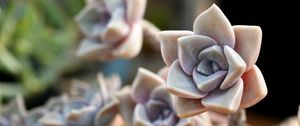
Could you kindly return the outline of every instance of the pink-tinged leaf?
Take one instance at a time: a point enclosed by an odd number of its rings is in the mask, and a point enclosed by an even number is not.
[[[106,86],[107,85],[105,81],[105,79],[102,73],[100,73],[97,75],[97,79],[100,89],[100,93],[102,97],[102,99],[104,103],[108,101],[109,97],[110,97],[109,94],[108,90]]]
[[[179,97],[187,98],[198,99],[204,97],[208,93],[202,92],[199,90],[198,90],[191,77],[186,74],[181,68],[178,60],[176,60],[171,66],[169,71],[167,80],[166,87],[168,92],[173,94]]]
[[[190,31],[162,31],[158,33],[161,43],[161,51],[162,57],[166,65],[171,66],[172,63],[177,59],[178,59],[178,55],[177,40],[180,37],[184,36],[193,35],[194,33]]]
[[[172,105],[173,99],[169,93],[167,91],[164,85],[160,85],[156,87],[156,89],[155,87],[151,93],[150,98],[151,99],[153,99],[163,101],[170,105]]]
[[[168,72],[169,72],[169,68],[170,67],[166,66],[162,68],[156,73],[165,80],[167,80]]]
[[[201,100],[202,99],[190,99],[186,98],[176,97],[175,100],[175,109],[178,116],[178,117],[183,118],[187,118],[193,116],[198,115],[208,110],[207,109],[207,108],[202,105]]]
[[[217,88],[221,83],[224,79],[227,73],[227,72],[222,70],[218,71],[215,73],[208,76],[203,75],[199,73],[198,73],[196,69],[194,69],[193,74],[193,79],[194,83],[198,86],[197,87],[200,91],[207,92],[211,91]]]
[[[201,51],[198,55],[198,59],[200,62],[200,63],[196,66],[201,68],[197,68],[199,70],[203,69],[204,70],[210,68],[212,72],[213,71],[215,72],[219,70],[217,69],[228,70],[228,64],[225,55],[224,55],[222,47],[221,47],[217,45],[213,45],[215,46],[211,46]],[[201,62],[205,62],[206,61],[212,62],[211,64],[210,62],[208,67],[208,65],[201,67]],[[214,68],[212,65],[213,62],[214,64]]]
[[[208,110],[214,111],[222,113],[232,113],[237,111],[240,106],[241,101],[243,92],[243,80],[241,79],[239,79],[233,86],[229,88],[224,90],[220,89],[215,90],[209,93],[210,94],[202,99],[202,103],[206,108],[207,106]]]
[[[208,36],[212,38],[216,41],[222,46],[227,45],[233,48],[235,43],[234,31],[233,30],[229,21],[223,13],[219,7],[214,4],[210,7],[210,8],[200,14],[196,19],[193,27],[195,34],[203,35]]]
[[[227,74],[227,75],[222,83],[220,87],[220,89],[226,89],[232,86],[242,75],[245,71],[246,67],[246,63],[244,61],[233,49],[228,46],[224,46],[224,53],[226,57],[229,68]]]
[[[207,112],[209,116],[210,121],[211,119],[212,124],[213,124],[217,126],[221,126],[225,124],[226,125],[227,125],[229,121],[228,118],[228,114],[225,114],[212,111],[209,111]]]
[[[245,26],[239,25],[241,26],[233,26],[234,32],[235,32],[236,42],[234,49],[244,60],[247,65],[247,67],[246,71],[250,70],[255,64],[258,58],[259,52],[260,52],[262,36],[262,31],[260,27],[258,26]]]
[[[106,43],[116,43],[120,41],[129,34],[130,30],[129,26],[126,21],[124,15],[125,13],[123,9],[121,8],[117,8],[119,9],[114,10],[112,14],[112,16],[105,29],[101,35],[101,40]]]
[[[131,88],[129,86],[125,86],[122,90],[116,93],[116,96],[119,101],[119,105],[118,106],[119,112],[122,117],[126,123],[127,124],[131,126],[132,124],[133,126],[133,112],[136,104],[133,100],[131,96]]]
[[[246,108],[250,107],[254,105],[260,101],[266,96],[268,91],[267,88],[265,81],[261,72],[257,66],[255,64],[254,67],[250,70],[243,74],[242,79],[243,77],[244,84],[244,88],[243,95],[241,103],[241,108]]]
[[[118,111],[118,107],[119,101],[114,97],[112,98],[102,107],[100,111],[97,112],[94,122],[94,125],[97,126],[108,125],[114,118],[117,115]]]
[[[121,88],[122,85],[120,76],[116,74],[114,74],[110,76],[105,78],[105,86],[107,87],[109,94],[113,94],[114,93]]]
[[[90,38],[96,38],[101,37],[98,35],[101,35],[106,27],[107,24],[109,20],[108,19],[105,15],[107,13],[103,5],[96,3],[98,4],[90,4],[82,9],[78,15],[76,17],[76,21],[82,33]]]
[[[81,58],[88,59],[97,59],[102,60],[111,59],[112,57],[111,53],[110,55],[110,50],[112,50],[112,48],[110,44],[100,42],[96,40],[90,39],[86,39],[82,40],[80,45],[78,49],[77,48],[77,53],[76,55]]]
[[[192,72],[196,65],[197,65],[198,59],[197,61],[198,55],[203,49],[204,49],[217,44],[214,40],[206,36],[198,35],[189,35],[191,36],[186,36],[178,38],[178,55],[180,64],[184,72],[188,74],[188,75],[192,75]]]
[[[208,113],[209,112],[205,112],[197,116],[195,116],[191,118],[194,122],[193,125],[190,126],[213,126],[212,121],[211,123],[211,118]],[[220,125],[214,125],[217,126],[222,126]]]
[[[156,87],[165,83],[165,82],[162,78],[155,74],[143,68],[139,68],[136,76],[133,82],[132,87],[132,96],[133,98],[136,102],[144,104],[145,103],[149,100],[152,90]]]
[[[131,24],[136,21],[143,18],[146,6],[147,0],[126,0],[127,6],[127,19],[130,25]]]
[[[126,123],[120,115],[117,115],[114,119],[111,125],[112,126],[127,126],[125,125],[129,123]],[[131,125],[130,124],[130,126],[131,126]]]
[[[146,107],[141,104],[137,104],[137,106],[135,108],[134,113],[133,126],[155,126],[151,124],[149,117],[148,118]]]
[[[142,46],[142,42],[143,38],[142,33],[142,27],[140,23],[141,22],[137,22],[132,25],[132,27],[131,32],[129,34],[117,47],[115,47],[112,53],[114,57],[123,58],[132,58],[138,55],[141,50]]]
[[[66,119],[66,121],[68,124],[69,125],[75,124],[80,125],[92,125],[92,121],[91,120],[93,113],[94,112],[96,111],[96,107],[94,106],[85,106],[79,109],[73,109],[64,117],[62,117],[62,119]],[[50,116],[49,118],[51,118]],[[47,114],[46,115],[47,117]],[[46,120],[47,122],[47,119]]]

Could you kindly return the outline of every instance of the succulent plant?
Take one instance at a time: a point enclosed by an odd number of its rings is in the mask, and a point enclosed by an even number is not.
[[[129,124],[135,126],[197,126],[201,125],[210,126],[211,124],[209,119],[208,119],[206,113],[199,116],[195,116],[190,118],[184,119],[179,118],[176,113],[174,107],[173,103],[174,97],[168,93],[164,87],[165,80],[156,74],[142,68],[139,68],[138,72],[133,82],[131,91],[126,91],[128,92],[127,99],[133,99],[136,104],[135,107],[131,107],[133,113],[128,117],[133,117],[128,119],[123,120],[129,120]],[[125,114],[129,115],[130,111]],[[121,100],[119,101],[125,101]]]
[[[84,82],[78,81],[74,81],[73,86],[71,89],[69,95],[65,94],[61,96],[52,98],[47,102],[45,106],[39,107],[32,110],[28,112],[25,109],[22,97],[18,96],[15,101],[10,104],[6,109],[1,110],[0,122],[1,126],[86,126],[106,126],[110,124],[118,112],[117,107],[119,103],[117,99],[114,97],[114,93],[119,89],[121,85],[119,76],[113,76],[109,78],[104,78],[101,73],[98,76],[98,82],[101,90],[96,90]]]
[[[146,0],[88,0],[87,5],[78,15],[76,19],[82,32],[83,32],[86,38],[82,40],[81,44],[77,52],[78,56],[88,59],[99,60],[109,60],[117,58],[131,58],[136,56],[140,52],[142,44],[142,27],[141,23],[143,18],[144,13],[146,4]]]
[[[262,32],[259,26],[250,26],[240,25],[232,27],[230,23],[218,6],[212,5],[211,7],[199,15],[195,21],[193,27],[193,31],[163,31],[158,34],[161,40],[161,49],[164,62],[170,67],[167,79],[166,87],[169,92],[176,96],[175,104],[175,108],[178,113],[179,117],[188,117],[202,113],[208,110],[224,113],[234,113],[240,108],[247,108],[255,104],[265,97],[267,93],[267,88],[262,73],[255,64],[258,57],[261,44]]]

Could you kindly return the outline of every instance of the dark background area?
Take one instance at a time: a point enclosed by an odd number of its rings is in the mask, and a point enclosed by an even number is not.
[[[250,110],[271,116],[283,118],[297,113],[298,105],[300,104],[299,71],[299,45],[298,47],[300,32],[299,33],[300,25],[300,9],[296,2],[284,1],[269,1],[264,3],[260,0],[232,0],[228,1],[220,1],[220,7],[232,24],[233,25],[259,25],[262,29],[263,33],[262,46],[259,58],[257,64],[264,76],[268,87],[268,95],[264,100],[248,110]]]

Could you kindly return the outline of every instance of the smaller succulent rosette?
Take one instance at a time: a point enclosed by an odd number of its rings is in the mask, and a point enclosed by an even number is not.
[[[146,0],[87,0],[87,6],[77,15],[76,19],[82,32],[85,35],[85,39],[83,39],[79,48],[77,52],[78,56],[87,59],[98,60],[102,61],[115,59],[118,58],[130,58],[134,57],[139,54],[142,46],[142,26],[141,24],[143,17],[146,5]]]
[[[198,116],[193,117],[186,119],[180,119],[176,114],[173,103],[174,101],[174,97],[168,93],[164,87],[165,80],[161,77],[154,73],[142,68],[139,68],[138,72],[133,82],[131,91],[126,91],[131,94],[126,99],[133,99],[136,104],[134,107],[131,107],[133,112],[132,117],[131,115],[132,119],[124,119],[127,120],[131,120],[129,124],[135,126],[203,126],[211,126],[210,121],[205,114]],[[123,100],[119,100],[122,102]]]
[[[164,62],[170,67],[167,79],[166,87],[169,92],[176,96],[175,104],[175,108],[178,113],[179,117],[188,117],[199,114],[208,110],[224,113],[231,113],[235,112],[240,108],[247,108],[257,103],[267,95],[267,88],[262,73],[255,64],[257,60],[261,46],[262,32],[260,26],[246,26],[244,25],[232,26],[218,6],[212,5],[211,7],[199,15],[195,21],[193,27],[193,31],[163,31],[159,33],[161,41],[161,51]]]
[[[43,106],[33,109],[26,113],[21,97],[17,97],[15,102],[14,102],[5,109],[7,111],[1,111],[0,122],[0,126],[108,126],[114,119],[118,112],[118,105],[119,103],[114,94],[121,86],[121,82],[119,76],[114,75],[109,78],[104,78],[101,73],[98,76],[98,82],[99,84],[98,88],[94,88],[93,86],[81,81],[74,81],[69,94],[64,94],[60,96],[52,98]]]

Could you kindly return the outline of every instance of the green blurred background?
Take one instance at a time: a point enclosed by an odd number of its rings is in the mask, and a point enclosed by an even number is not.
[[[1,86],[0,96],[1,102],[14,96],[18,93],[22,94],[27,97],[41,94],[56,83],[64,73],[73,70],[76,64],[73,54],[76,47],[76,42],[78,42],[78,31],[73,20],[74,15],[76,15],[84,5],[84,0],[0,0],[0,82]]]

